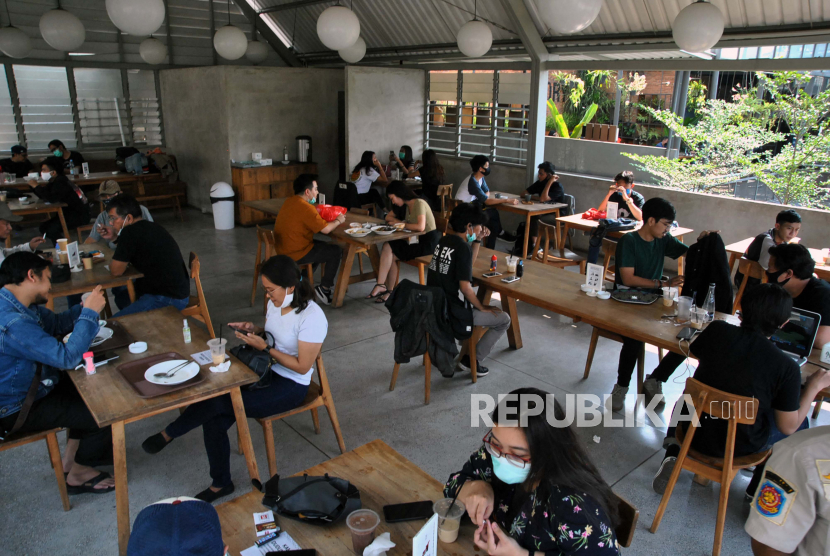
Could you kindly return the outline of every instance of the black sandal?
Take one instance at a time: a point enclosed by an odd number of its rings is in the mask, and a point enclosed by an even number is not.
[[[371,293],[364,298],[367,299],[374,299],[385,294],[389,292],[385,284],[377,283],[376,284],[373,288],[373,292],[375,287],[382,287],[383,289],[384,290],[376,294],[372,295],[372,291]]]
[[[375,301],[375,303],[380,304],[386,303],[386,302],[389,298],[391,296],[391,292],[387,291],[382,294],[379,295]]]
[[[94,487],[100,483],[100,482],[111,477],[109,473],[101,472],[98,475],[80,485],[66,485],[67,493],[71,495],[90,493],[95,494],[100,494],[112,492],[115,488],[114,486],[98,489]]]

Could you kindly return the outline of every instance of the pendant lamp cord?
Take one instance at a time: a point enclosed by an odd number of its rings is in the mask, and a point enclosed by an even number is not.
[[[228,24],[229,25],[231,24],[230,15],[230,0],[228,0],[227,5]]]
[[[12,25],[8,4],[8,0],[5,0],[5,6],[10,28]]]
[[[296,34],[296,27],[297,17],[298,7],[295,11],[292,34],[292,49],[293,47],[296,52],[295,38]]]
[[[474,21],[477,21],[477,0],[475,0],[474,3]]]

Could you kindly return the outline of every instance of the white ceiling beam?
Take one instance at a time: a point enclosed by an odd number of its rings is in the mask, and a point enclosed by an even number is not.
[[[266,41],[289,67],[299,67],[304,65],[294,54],[276,35],[264,21],[262,21],[262,17],[251,7],[247,0],[234,0],[234,2],[239,8],[248,21],[252,23]]]
[[[544,43],[532,18],[523,0],[501,0],[501,3],[510,20],[513,27],[518,34],[526,50],[530,55],[532,59],[545,63],[548,59],[548,50]]]

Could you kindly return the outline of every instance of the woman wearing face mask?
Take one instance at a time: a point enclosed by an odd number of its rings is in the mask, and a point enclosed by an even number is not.
[[[90,219],[88,201],[82,190],[64,175],[64,165],[62,159],[55,157],[49,157],[43,161],[41,169],[41,178],[47,182],[41,186],[34,180],[27,181],[31,190],[42,200],[51,203],[64,203],[68,205],[62,209],[67,228],[72,229],[88,224]],[[49,220],[42,223],[39,228],[41,233],[45,233],[47,238],[55,242],[59,239],[64,237],[62,225],[58,216],[54,216]]]
[[[358,195],[358,201],[360,205],[375,204],[381,212],[385,208],[381,192],[387,183],[387,176],[373,151],[364,151],[360,161],[353,170],[351,178],[356,187]]]
[[[260,418],[284,412],[299,406],[305,398],[310,382],[314,364],[327,333],[328,324],[322,309],[312,300],[312,291],[307,281],[302,280],[300,269],[292,259],[282,254],[267,260],[262,267],[262,283],[269,300],[265,326],[261,328],[250,322],[235,322],[228,325],[238,330],[235,336],[255,349],[266,350],[275,361],[272,367],[273,375],[269,386],[252,390],[241,390],[246,414],[250,418]],[[234,492],[230,471],[230,448],[227,431],[236,420],[229,394],[190,405],[178,418],[161,432],[146,439],[142,445],[145,451],[151,454],[157,453],[173,440],[202,425],[212,481],[211,487],[195,495],[198,499],[210,502]],[[268,341],[262,337],[263,332]]]
[[[419,175],[419,169],[422,165],[421,161],[415,161],[413,156],[411,147],[407,145],[402,145],[393,162],[397,168],[401,170],[403,178],[413,178]]]
[[[544,554],[577,554],[589,556],[615,556],[620,554],[614,529],[618,520],[618,500],[589,459],[572,428],[550,426],[547,414],[561,423],[566,417],[562,407],[543,391],[533,388],[521,388],[502,401],[492,416],[494,426],[484,437],[484,444],[457,473],[451,474],[444,491],[446,497],[458,495],[474,524],[478,525],[474,538],[475,544],[492,556],[540,556]],[[545,405],[542,412],[522,412],[521,400],[525,396],[534,396],[523,406],[537,409],[537,402]]]
[[[55,139],[48,144],[48,149],[53,156],[63,159],[64,167],[68,172],[72,167],[81,167],[85,160],[81,153],[75,151],[71,151],[64,145],[62,141]]]

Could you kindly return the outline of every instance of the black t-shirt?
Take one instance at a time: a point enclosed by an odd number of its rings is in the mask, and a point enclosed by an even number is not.
[[[820,326],[830,326],[830,284],[823,280],[813,276],[799,296],[793,299],[793,307],[817,313],[821,315]]]
[[[434,251],[433,258],[428,268],[427,275],[427,285],[433,287],[440,287],[444,291],[448,300],[463,306],[464,302],[459,295],[459,281],[472,281],[472,250],[465,240],[455,234],[448,234],[439,241]]]
[[[34,171],[34,167],[31,161],[27,159],[20,162],[15,162],[10,158],[0,160],[0,167],[3,172],[15,174],[16,178],[26,177],[29,173]]]
[[[128,262],[145,276],[135,282],[137,295],[150,294],[180,299],[190,297],[190,280],[178,245],[171,235],[159,224],[145,220],[141,220],[125,227],[118,238],[113,259],[122,262]]]
[[[766,444],[774,418],[774,411],[798,411],[800,404],[801,378],[799,366],[768,339],[758,332],[729,324],[723,321],[714,321],[691,343],[691,353],[700,360],[694,378],[709,386],[733,394],[757,399],[758,412],[755,425],[737,425],[735,445],[735,457],[759,452]],[[693,439],[693,447],[701,452],[712,456],[723,457],[727,431],[727,421],[704,415]]]
[[[63,208],[64,217],[68,227],[73,228],[88,224],[90,219],[89,208],[83,197],[81,189],[72,182],[64,174],[51,179],[46,183],[32,188],[36,195],[45,201],[51,203],[66,203],[67,207]]]
[[[634,218],[629,209],[621,193],[615,192],[609,197],[608,202],[615,202],[618,206],[618,211],[617,218]],[[630,196],[635,206],[641,210],[643,208],[645,201],[644,197],[639,193],[632,190],[629,196]]]
[[[560,182],[557,180],[552,183],[548,193],[551,203],[559,203],[563,202],[564,190]],[[541,195],[546,187],[547,180],[542,181],[540,180],[533,183],[531,186],[527,188],[527,192],[532,195]]]
[[[70,157],[67,159],[65,159],[65,168],[68,173],[72,166],[79,167],[85,162],[84,157],[79,152],[75,151],[70,151]]]

